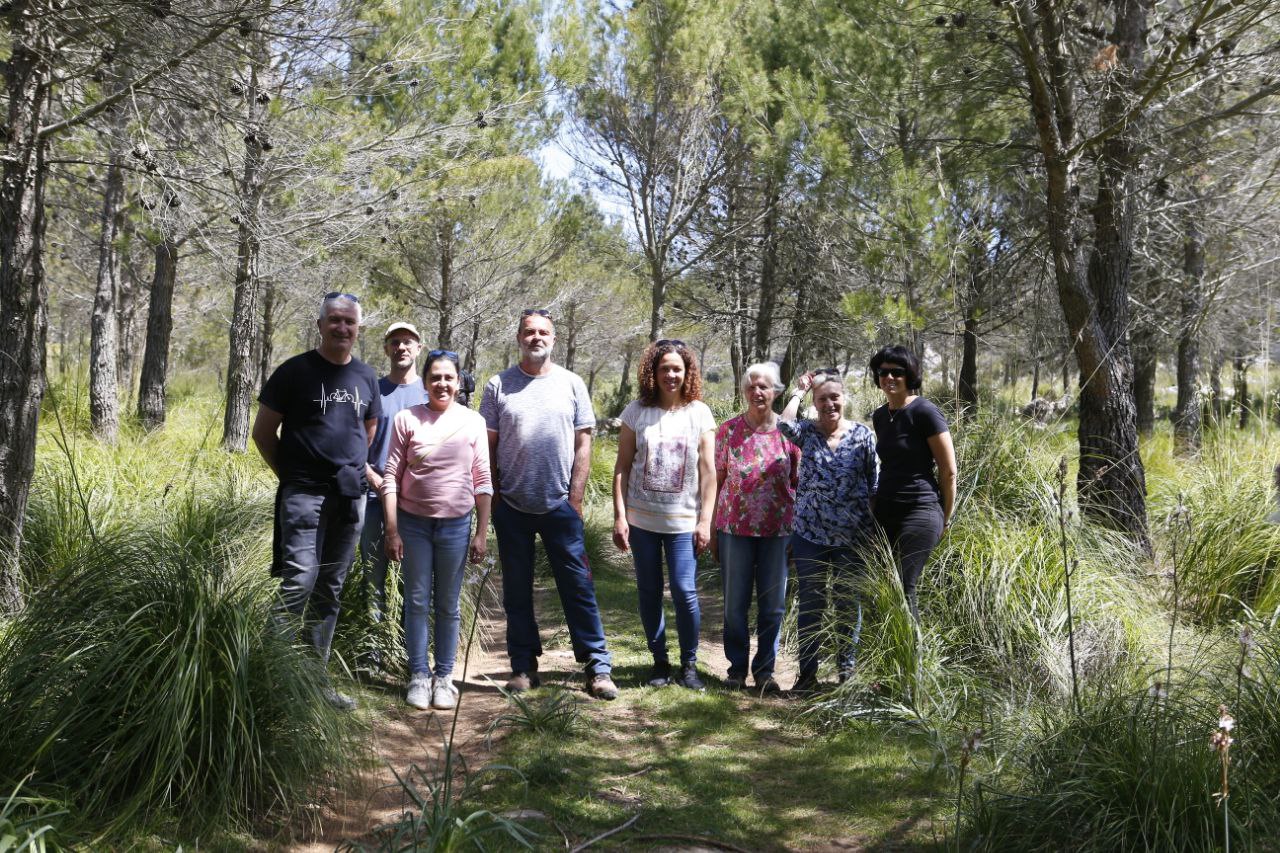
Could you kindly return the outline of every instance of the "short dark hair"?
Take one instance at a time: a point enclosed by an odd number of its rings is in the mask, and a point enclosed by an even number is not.
[[[919,391],[922,385],[921,368],[919,359],[911,350],[901,345],[890,345],[881,348],[870,358],[869,367],[874,377],[881,366],[886,363],[896,364],[902,366],[906,372],[906,384],[909,391]]]

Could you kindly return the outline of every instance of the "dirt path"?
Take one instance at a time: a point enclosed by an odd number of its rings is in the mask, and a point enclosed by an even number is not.
[[[298,831],[297,841],[288,848],[299,853],[331,851],[343,841],[368,840],[371,829],[400,815],[409,804],[392,769],[403,774],[415,765],[437,773],[442,763],[442,746],[453,722],[453,712],[419,711],[403,703],[403,684],[373,685],[367,702],[378,706],[370,712],[375,763],[347,791],[335,791],[330,802],[316,813],[314,820]],[[490,745],[488,737],[489,724],[507,709],[507,701],[496,688],[509,677],[499,590],[492,588],[486,593],[479,629],[467,663],[465,682],[461,680],[454,746],[472,769],[492,762],[500,740],[496,735]],[[568,649],[557,648],[565,632],[561,607],[551,584],[539,583],[537,608],[546,650],[539,662],[544,685],[557,684],[583,693],[581,670]],[[724,679],[727,667],[720,635],[723,625],[720,597],[701,592],[703,615],[699,655],[701,672]],[[585,709],[625,738],[627,732],[646,722],[634,719],[634,710],[621,703],[589,701]],[[790,686],[796,674],[794,658],[784,648],[779,655],[776,677],[783,686]],[[618,686],[624,690],[648,689],[620,678]],[[782,702],[786,699],[773,698],[755,701]]]

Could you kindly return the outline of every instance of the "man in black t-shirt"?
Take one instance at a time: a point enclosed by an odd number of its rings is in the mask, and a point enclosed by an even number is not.
[[[322,302],[318,324],[321,341],[317,348],[288,359],[274,371],[261,392],[252,437],[263,458],[279,479],[276,501],[273,573],[281,578],[280,607],[303,620],[309,640],[323,660],[327,660],[337,620],[341,590],[353,560],[365,506],[367,450],[382,408],[376,372],[351,354],[359,332],[361,313],[358,300],[350,294],[330,293]],[[354,700],[330,688],[328,699],[339,708],[354,708]]]

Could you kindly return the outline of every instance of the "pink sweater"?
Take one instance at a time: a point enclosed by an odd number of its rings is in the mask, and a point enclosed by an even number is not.
[[[425,404],[415,405],[398,413],[394,420],[381,494],[398,494],[396,506],[416,515],[434,518],[454,518],[468,513],[475,506],[475,494],[493,494],[489,462],[489,449],[485,421],[478,413],[454,402],[443,412],[437,412]]]

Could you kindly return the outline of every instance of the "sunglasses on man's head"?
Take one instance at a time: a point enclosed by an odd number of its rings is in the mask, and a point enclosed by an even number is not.
[[[907,372],[902,368],[894,368],[882,367],[877,370],[877,376],[880,378],[893,378],[898,379],[905,378]]]
[[[458,354],[454,351],[442,349],[434,349],[427,353],[427,362],[429,363],[440,357],[448,358],[456,362],[459,358]]]
[[[552,314],[546,309],[542,309],[526,308],[521,313],[521,318],[533,315],[544,317],[550,319]]]
[[[337,291],[326,293],[323,300],[327,301],[333,299],[342,298],[359,304],[359,299],[356,295],[349,293],[345,293]]]

